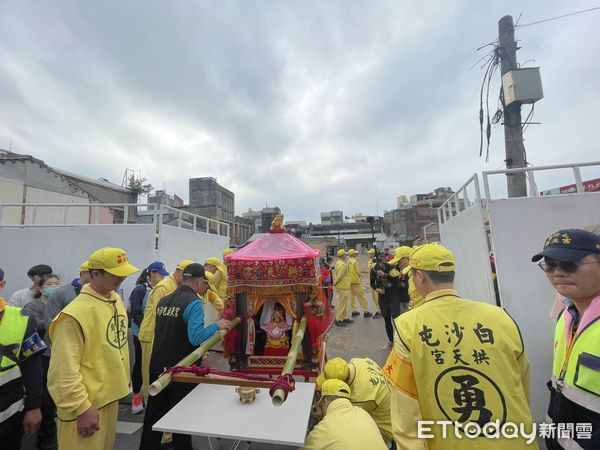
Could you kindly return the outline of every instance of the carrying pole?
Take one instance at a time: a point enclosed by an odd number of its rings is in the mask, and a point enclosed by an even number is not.
[[[305,317],[303,317],[300,322],[296,334],[293,339],[291,347],[286,359],[284,367],[280,376],[290,375],[292,374],[296,363],[297,355],[304,337],[307,322]],[[286,398],[286,392],[280,388],[275,390],[272,396],[272,403],[276,406],[281,406],[284,402]]]
[[[210,338],[204,342],[196,349],[176,364],[176,366],[188,366],[193,364],[197,361],[218,342],[222,340],[227,333],[242,321],[237,317],[231,321],[231,328],[230,330],[224,329],[219,330]],[[153,383],[149,386],[149,394],[152,396],[156,396],[170,384],[174,375],[169,372],[163,374]]]

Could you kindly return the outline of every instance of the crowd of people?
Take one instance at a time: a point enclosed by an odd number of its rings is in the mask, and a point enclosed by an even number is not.
[[[537,435],[543,435],[547,449],[600,449],[600,236],[581,229],[558,230],[547,238],[541,251],[532,257],[557,292],[560,300],[553,316],[556,321],[553,368],[549,387],[548,423],[534,425],[529,403],[530,364],[518,325],[501,307],[462,298],[454,288],[456,261],[451,251],[438,244],[427,244],[412,248],[398,248],[393,259],[379,258],[371,273],[371,287],[388,290],[391,283],[405,285],[410,301],[409,311],[393,310],[391,333],[392,349],[383,369],[370,360],[354,358],[347,363],[338,358],[328,361],[317,383],[321,390],[324,419],[310,432],[305,445],[306,449],[386,448],[384,444],[403,449],[476,449],[537,448]],[[347,282],[337,283],[341,306],[347,293]],[[500,433],[500,427],[512,423],[508,436]],[[339,252],[338,265],[345,264],[345,252]],[[360,377],[361,367],[367,367],[368,375]],[[379,429],[379,437],[372,436],[374,425]],[[486,426],[495,425],[491,434],[486,434]],[[380,296],[380,307],[385,318],[385,308]],[[336,318],[345,318],[342,311]],[[357,412],[358,407],[369,414]]]
[[[363,317],[377,319],[383,318],[388,341],[384,349],[391,349],[393,341],[393,319],[407,310],[410,302],[409,289],[409,275],[402,272],[407,266],[411,248],[407,246],[400,246],[393,253],[387,249],[379,253],[374,248],[367,250],[369,258],[366,271],[362,269],[357,258],[358,253],[354,248],[347,251],[343,249],[338,250],[336,264],[332,266],[330,257],[320,259],[321,267],[320,279],[323,287],[324,297],[335,310],[335,326],[344,327],[354,323],[354,317],[360,316],[361,312],[357,310],[357,299],[362,311]],[[365,272],[368,276],[369,286],[375,313],[370,312],[362,281],[362,276]],[[337,294],[338,304],[333,305],[333,295],[334,289]]]
[[[20,449],[23,434],[35,434],[39,449],[112,449],[115,441],[119,401],[132,393],[132,414],[146,412],[140,449],[161,448],[161,442],[172,440],[176,448],[191,448],[190,436],[163,436],[152,431],[151,426],[191,390],[174,384],[156,397],[148,398],[148,387],[166,367],[171,367],[217,331],[231,327],[230,321],[221,317],[224,308],[223,289],[227,284],[225,265],[217,258],[211,256],[203,264],[188,260],[181,261],[170,275],[162,261],[154,261],[141,271],[129,299],[129,310],[116,292],[126,278],[140,271],[130,263],[125,250],[107,247],[93,253],[79,268],[79,276],[63,286],[50,265],[42,264],[32,267],[27,274],[33,284],[15,292],[7,302],[0,297],[0,342],[2,349],[0,372],[0,449]],[[133,334],[134,366],[130,371],[128,336],[129,325]],[[0,268],[0,292],[6,285],[4,271]],[[205,314],[216,319],[205,325]]]
[[[203,264],[183,259],[171,274],[160,260],[141,270],[127,310],[116,292],[125,278],[138,272],[123,249],[105,247],[95,252],[79,267],[79,276],[63,286],[49,265],[36,265],[27,272],[32,285],[14,293],[8,303],[0,298],[0,448],[20,448],[23,433],[37,433],[38,448],[84,449],[112,449],[115,439],[119,400],[133,393],[132,413],[145,412],[140,449],[157,449],[169,439],[175,449],[192,449],[190,436],[176,434],[171,437],[152,430],[152,425],[193,389],[191,385],[175,383],[149,399],[148,388],[166,367],[171,367],[221,329],[230,329],[232,322],[222,317],[228,274],[220,258],[208,258]],[[482,302],[464,299],[453,287],[457,264],[451,251],[438,244],[399,248],[390,257],[371,252],[369,283],[378,313],[384,318],[391,353],[382,368],[370,358],[330,359],[316,381],[322,418],[307,435],[304,449],[408,449],[443,448],[478,449],[535,448],[536,442],[523,435],[489,437],[482,430],[491,423],[516,424],[531,432],[534,424],[529,404],[529,362],[517,323],[502,308]],[[600,237],[585,230],[565,229],[548,236],[541,251],[533,257],[563,301],[556,323],[548,416],[553,425],[572,425],[546,438],[547,448],[600,449]],[[340,250],[333,271],[330,259],[322,260],[320,278],[325,298],[331,303],[333,288],[337,293],[335,325],[342,327],[353,323],[348,314],[354,315],[353,296],[357,299],[365,317],[370,317],[355,252]],[[135,364],[130,372],[127,339],[129,319],[134,336]],[[479,432],[468,439],[468,426],[479,426]],[[0,291],[6,286],[5,273],[0,267]],[[424,438],[419,421],[429,421]],[[210,311],[215,320],[207,320]]]

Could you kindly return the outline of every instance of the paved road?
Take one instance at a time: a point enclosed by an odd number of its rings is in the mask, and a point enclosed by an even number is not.
[[[355,319],[355,323],[347,327],[333,327],[329,335],[327,347],[328,358],[339,356],[348,359],[354,357],[370,357],[382,366],[385,361],[389,351],[381,349],[387,341],[383,320],[381,319],[364,318],[360,316]],[[127,399],[121,403],[119,417],[119,432],[116,439],[115,449],[120,450],[138,449],[141,435],[141,424],[143,420],[143,414],[133,416],[130,412],[130,403]],[[212,438],[210,443],[207,438],[194,436],[193,444],[196,449],[229,449],[233,447],[234,441],[222,440],[218,441]],[[251,448],[257,450],[289,449],[294,448],[277,445],[260,444],[255,443],[250,446],[243,442],[236,448],[241,449]],[[212,353],[207,360],[208,365],[228,370],[227,364],[220,353]],[[35,440],[29,439],[24,442],[24,450],[35,450]],[[370,307],[373,312],[372,303]],[[370,302],[371,298],[367,295]]]

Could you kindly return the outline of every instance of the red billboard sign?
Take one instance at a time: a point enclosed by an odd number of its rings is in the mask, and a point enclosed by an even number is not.
[[[573,193],[577,192],[576,185],[577,184],[573,184],[545,191],[540,192],[540,195],[553,195]],[[583,182],[584,192],[595,192],[600,191],[600,178],[586,181]]]

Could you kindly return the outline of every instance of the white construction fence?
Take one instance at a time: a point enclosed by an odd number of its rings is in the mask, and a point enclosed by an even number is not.
[[[455,193],[438,211],[442,244],[453,250],[457,259],[456,287],[463,297],[479,300],[493,304],[497,303],[489,258],[490,252],[494,254],[499,293],[499,302],[519,325],[532,366],[531,387],[532,410],[536,421],[544,421],[549,398],[546,382],[550,379],[553,348],[554,323],[549,316],[556,294],[543,273],[531,260],[532,256],[541,250],[546,237],[561,228],[581,228],[600,223],[600,192],[585,192],[581,174],[582,169],[600,171],[600,162],[589,163],[482,172],[484,196],[481,195],[480,179],[476,174]],[[529,196],[521,198],[508,198],[492,195],[491,181],[504,182],[499,178],[522,171],[527,174]],[[547,173],[554,170],[570,171],[577,189],[575,193],[558,195],[539,195],[537,178],[549,180]]]
[[[116,205],[36,204],[0,204],[0,267],[5,271],[6,287],[2,295],[8,299],[14,291],[32,285],[25,272],[32,266],[41,263],[50,264],[65,284],[78,276],[78,269],[93,251],[106,246],[123,248],[128,253],[129,261],[141,270],[154,260],[162,260],[169,271],[173,271],[180,260],[189,259],[200,262],[211,256],[221,257],[222,251],[229,246],[229,224],[221,222],[162,205],[120,204]],[[121,293],[125,303],[135,284],[136,274],[126,280],[121,287]],[[133,220],[148,223],[132,223]],[[19,218],[27,219],[19,223]]]

